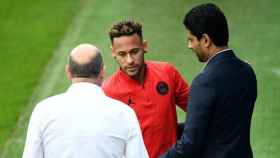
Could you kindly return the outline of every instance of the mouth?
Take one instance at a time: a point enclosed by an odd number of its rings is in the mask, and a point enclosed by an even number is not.
[[[126,70],[130,72],[134,72],[137,71],[138,68],[136,66],[134,67],[127,67]]]

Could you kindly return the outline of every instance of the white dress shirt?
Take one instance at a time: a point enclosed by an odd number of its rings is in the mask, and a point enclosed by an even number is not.
[[[120,158],[124,157],[129,158],[147,158],[148,155],[144,145],[139,125],[134,111],[128,106],[118,101],[105,96],[101,88],[94,84],[83,82],[71,84],[69,89],[64,93],[48,98],[39,103],[34,109],[29,124],[23,158]]]

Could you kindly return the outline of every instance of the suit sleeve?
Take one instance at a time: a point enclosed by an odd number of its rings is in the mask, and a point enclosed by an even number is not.
[[[189,87],[187,83],[186,83],[181,75],[175,68],[176,67],[171,66],[171,72],[174,83],[175,97],[175,101],[176,105],[178,105],[182,110],[186,111],[188,99],[189,91]]]
[[[35,108],[32,114],[29,124],[28,128],[26,141],[22,158],[43,158],[43,147],[41,139],[40,129],[39,124],[40,126],[40,115],[37,110],[39,108]]]
[[[209,121],[211,117],[211,113],[213,106],[213,102],[215,94],[214,93],[214,89],[205,82],[198,81],[200,79],[195,79],[191,87],[190,91],[188,109],[188,114],[186,118],[184,130],[181,139],[177,141],[177,143],[168,151],[160,158],[169,158],[192,157],[196,157],[202,147],[203,147],[205,138],[209,124]]]
[[[125,153],[125,158],[147,158],[149,157],[143,140],[140,128],[137,118],[133,110],[131,110],[131,113],[130,118],[128,118],[129,123],[130,127],[129,129],[128,140],[126,144]]]

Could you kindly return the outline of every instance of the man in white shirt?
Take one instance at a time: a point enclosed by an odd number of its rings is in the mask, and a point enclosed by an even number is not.
[[[120,158],[124,157],[129,158],[147,158],[148,155],[144,145],[139,125],[134,111],[128,106],[124,106],[123,103],[105,96],[100,86],[103,80],[103,61],[100,51],[95,46],[88,44],[81,44],[72,50],[70,54],[69,61],[65,68],[68,79],[72,81],[72,84],[66,92],[46,99],[40,102],[34,109],[30,121],[27,134],[26,142],[23,154],[23,158]]]

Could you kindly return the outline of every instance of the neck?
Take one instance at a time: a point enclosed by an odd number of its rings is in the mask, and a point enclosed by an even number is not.
[[[101,86],[102,82],[103,81],[101,81],[97,78],[88,78],[78,77],[74,77],[76,78],[72,78],[71,82],[72,80],[72,83],[87,82],[95,84],[99,86]]]
[[[146,64],[144,64],[139,73],[140,74],[134,77],[132,78],[137,81],[141,84],[143,84],[145,79],[146,69]]]

